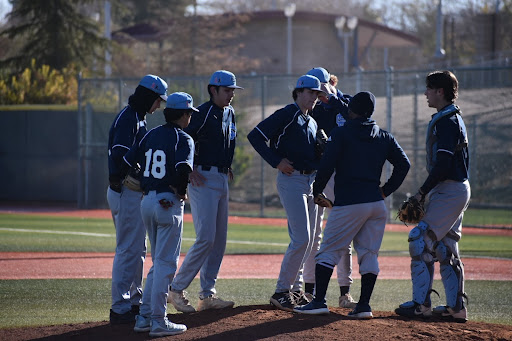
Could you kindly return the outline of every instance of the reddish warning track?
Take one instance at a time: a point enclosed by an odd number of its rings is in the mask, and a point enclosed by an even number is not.
[[[17,252],[0,253],[0,279],[35,279],[96,278],[111,278],[112,265],[114,253],[65,253],[43,252],[31,253]],[[264,255],[225,255],[218,278],[277,278],[278,276],[283,255],[266,254]],[[466,280],[497,280],[512,281],[511,265],[512,261],[492,259],[464,258]],[[379,275],[379,279],[410,279],[409,269],[410,261],[408,257],[398,257],[380,256],[379,261],[381,271]],[[359,278],[357,262],[354,258],[353,278]],[[146,275],[152,264],[149,256],[144,267]],[[435,279],[440,279],[438,271],[436,271]]]
[[[114,253],[66,253],[44,252],[29,253],[23,252],[2,252],[0,256],[0,279],[43,279],[76,278],[110,278]],[[218,278],[277,278],[278,276],[283,255],[225,255]],[[466,280],[485,280],[490,279],[512,281],[512,260],[474,258],[464,258]],[[380,270],[379,279],[410,279],[409,271],[410,261],[409,257],[397,257],[379,256]],[[67,210],[37,211],[3,210],[2,213],[15,213],[92,218],[111,218],[110,210]],[[238,217],[233,216],[229,218],[229,224],[262,224],[286,227],[287,223],[285,219]],[[512,230],[465,228],[464,234],[479,234],[512,235]],[[386,231],[407,231],[411,228],[401,225],[391,224],[386,226]],[[359,278],[357,262],[354,258],[353,278]],[[146,275],[152,264],[148,256],[145,267]],[[190,214],[185,214],[185,221],[191,222],[192,218]],[[436,270],[436,279],[441,278]]]

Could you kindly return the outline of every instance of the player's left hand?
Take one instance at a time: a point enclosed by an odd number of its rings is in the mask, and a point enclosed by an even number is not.
[[[228,180],[231,181],[235,178],[234,177],[233,171],[230,167],[228,170]]]
[[[419,202],[423,202],[425,199],[423,195],[418,191],[413,197]]]
[[[320,193],[314,197],[314,202],[319,206],[328,208],[332,208],[333,206],[333,202],[324,195],[326,194]]]

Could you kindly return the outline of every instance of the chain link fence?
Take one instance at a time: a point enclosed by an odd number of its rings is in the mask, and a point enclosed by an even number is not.
[[[512,67],[495,68],[464,68],[452,70],[459,79],[459,96],[457,103],[461,108],[469,134],[472,196],[471,207],[512,209],[512,71]],[[246,89],[236,91],[233,103],[237,116],[237,155],[234,162],[235,180],[230,187],[230,214],[252,216],[284,216],[275,185],[276,171],[263,161],[251,146],[246,137],[248,132],[262,120],[280,108],[293,102],[292,93],[298,75],[288,76],[237,76],[237,83]],[[402,146],[410,159],[412,167],[403,185],[390,197],[386,199],[390,212],[395,212],[401,201],[416,191],[426,178],[425,161],[425,140],[426,128],[434,109],[428,108],[424,94],[426,70],[396,71],[391,69],[381,72],[359,72],[339,75],[338,88],[345,93],[352,95],[360,91],[372,91],[377,98],[376,110],[373,116],[381,128],[390,131]],[[115,116],[126,104],[138,83],[139,79],[93,79],[79,78],[79,161],[77,201],[80,208],[108,208],[105,195],[108,184],[107,145],[109,128]],[[169,92],[184,91],[192,94],[196,106],[208,100],[207,85],[209,77],[163,77],[169,83]],[[162,108],[147,118],[149,129],[164,122]],[[391,174],[392,169],[389,163],[383,173],[382,182]]]

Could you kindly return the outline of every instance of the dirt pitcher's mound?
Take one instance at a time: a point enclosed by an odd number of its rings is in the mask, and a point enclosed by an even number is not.
[[[427,320],[411,320],[397,316],[390,312],[374,312],[373,320],[354,320],[347,317],[348,309],[331,308],[331,314],[324,316],[303,315],[277,310],[268,305],[259,305],[255,306],[241,306],[231,309],[184,314],[168,315],[173,322],[187,324],[188,330],[183,334],[160,339],[177,340],[218,340],[222,341],[235,340],[338,340],[434,340],[512,340],[512,326],[490,324],[470,321],[464,324],[433,319]],[[92,340],[96,341],[111,340],[150,340],[148,333],[134,333],[133,325],[111,326],[107,322],[83,324],[0,330],[0,340]]]

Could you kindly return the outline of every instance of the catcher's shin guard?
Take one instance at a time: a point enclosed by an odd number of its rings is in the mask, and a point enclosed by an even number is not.
[[[456,310],[462,308],[462,302],[464,295],[464,269],[463,264],[459,258],[456,258],[451,249],[441,240],[436,247],[436,257],[440,263],[440,269],[442,281],[444,286],[447,303],[448,306]]]
[[[429,238],[427,236],[426,232],[428,227],[424,222],[420,222],[420,224],[412,229],[409,234],[409,250],[411,257],[411,277],[413,285],[413,301],[419,304],[425,304],[430,306],[430,293],[432,290],[434,270],[434,258],[432,254],[433,241]]]

